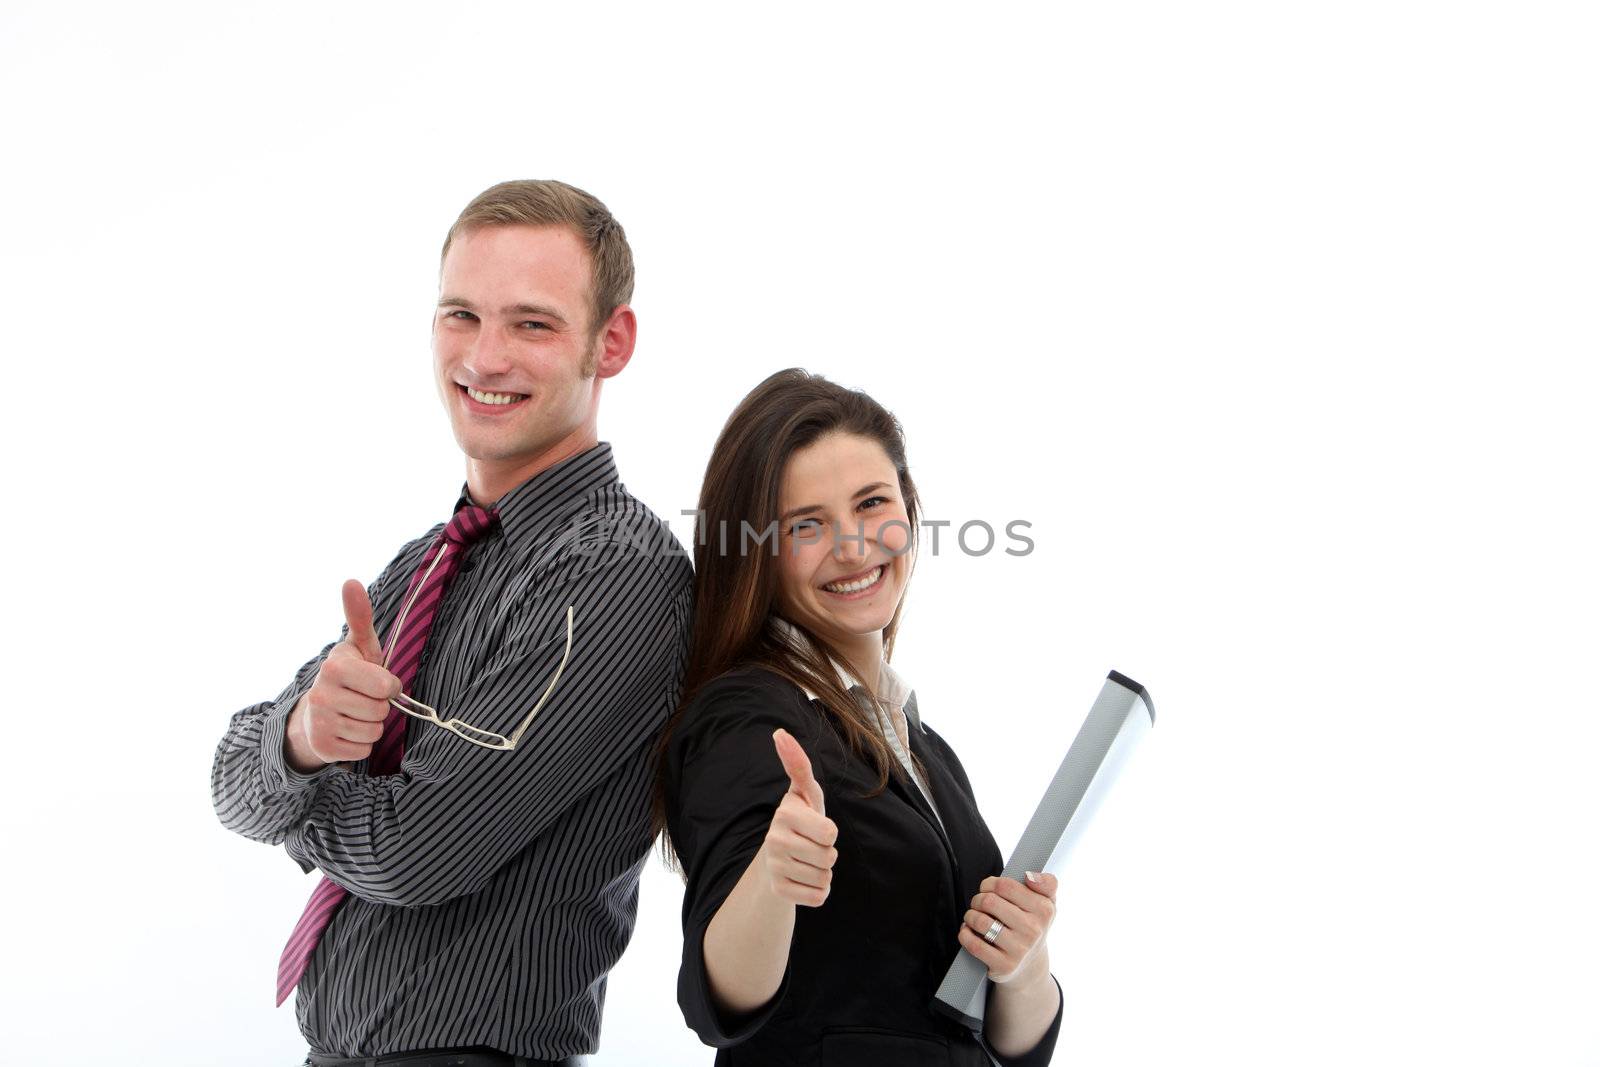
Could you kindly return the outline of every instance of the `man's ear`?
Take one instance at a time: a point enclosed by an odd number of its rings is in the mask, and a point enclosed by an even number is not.
[[[629,305],[619,305],[611,313],[601,330],[598,341],[598,358],[596,366],[596,376],[602,379],[609,378],[621,372],[631,359],[636,341],[637,328],[636,317]]]

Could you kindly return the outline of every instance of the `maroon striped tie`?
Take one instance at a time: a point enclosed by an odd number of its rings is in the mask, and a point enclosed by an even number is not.
[[[427,552],[411,580],[402,607],[401,630],[384,643],[389,671],[401,679],[403,690],[408,690],[416,673],[424,647],[446,587],[456,573],[467,548],[496,522],[498,511],[469,505],[460,508]],[[300,980],[323,930],[349,892],[325,876],[316,887],[280,958],[277,983],[277,1004],[281,1005]],[[402,757],[406,716],[391,704],[382,735],[367,758],[368,774],[389,775],[398,771]],[[441,552],[445,555],[433,566]]]

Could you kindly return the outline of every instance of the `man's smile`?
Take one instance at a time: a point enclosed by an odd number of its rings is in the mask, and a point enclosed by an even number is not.
[[[528,399],[528,394],[482,391],[458,383],[457,388],[467,397],[469,410],[476,411],[502,411],[516,406]]]

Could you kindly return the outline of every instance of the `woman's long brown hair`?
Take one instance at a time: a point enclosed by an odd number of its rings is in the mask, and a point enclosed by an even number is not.
[[[907,467],[903,432],[895,417],[864,392],[851,390],[795,367],[774,373],[753,389],[729,417],[711,453],[700,496],[694,552],[694,612],[681,701],[661,737],[657,756],[663,756],[685,708],[707,682],[737,667],[759,665],[818,695],[828,716],[853,751],[873,763],[880,778],[872,796],[884,789],[890,775],[904,772],[880,731],[842,685],[829,660],[847,662],[841,651],[800,626],[801,641],[790,644],[768,623],[779,604],[780,564],[773,542],[756,544],[754,537],[778,528],[781,481],[789,456],[832,433],[849,433],[880,444],[896,469],[914,551],[919,521],[918,497]],[[652,816],[653,831],[666,831],[664,779],[658,768]],[[904,598],[883,631],[884,657],[891,656]],[[663,834],[663,852],[670,865],[676,861],[669,837]],[[747,542],[741,523],[751,528]]]

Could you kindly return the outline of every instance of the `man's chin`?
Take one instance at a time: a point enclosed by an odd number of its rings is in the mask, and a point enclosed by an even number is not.
[[[564,428],[552,428],[547,418],[536,435],[524,419],[513,425],[510,421],[498,426],[484,426],[471,419],[458,420],[452,419],[451,426],[458,448],[469,460],[480,463],[513,466],[533,462],[559,448],[582,429],[581,423]]]
[[[500,435],[491,435],[483,433],[480,428],[453,424],[452,429],[459,450],[470,460],[489,463],[502,463],[528,453],[530,449],[527,443],[508,441]]]
[[[472,447],[463,444],[462,451],[469,460],[485,464],[510,465],[531,460],[542,451],[532,448]]]

